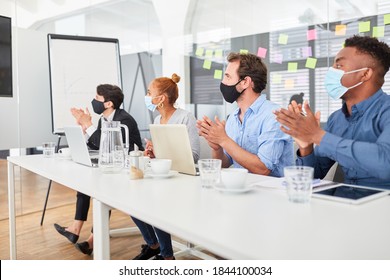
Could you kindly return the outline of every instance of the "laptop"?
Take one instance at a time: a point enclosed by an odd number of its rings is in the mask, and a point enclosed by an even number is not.
[[[194,162],[187,129],[186,125],[182,124],[149,124],[150,132],[153,144],[153,150],[156,158],[167,159],[172,159],[172,170],[175,170],[181,173],[192,175],[198,175],[199,173],[196,168]]]
[[[89,151],[85,139],[84,134],[82,130],[81,126],[64,126],[64,130],[66,137],[71,153],[72,160],[77,163],[88,166],[93,167],[98,167],[98,159],[99,155],[98,151],[92,151],[94,150]]]

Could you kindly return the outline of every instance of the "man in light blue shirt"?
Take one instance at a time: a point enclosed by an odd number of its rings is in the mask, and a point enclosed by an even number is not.
[[[222,159],[222,167],[228,167],[232,165],[239,168],[245,168],[252,173],[279,177],[283,176],[283,168],[293,164],[293,145],[291,137],[280,131],[278,123],[272,112],[280,107],[268,100],[260,93],[266,88],[267,78],[267,68],[260,58],[252,54],[229,53],[228,64],[220,88],[224,99],[230,103],[237,102],[238,108],[230,116],[227,121],[221,121],[217,118],[213,121],[206,116],[197,122],[199,134],[205,138],[212,149],[213,158]]]
[[[333,66],[329,69],[325,79],[325,86],[330,96],[335,99],[341,98],[344,102],[342,108],[332,114],[329,118],[324,130],[319,125],[319,112],[313,114],[307,103],[303,105],[307,113],[306,118],[300,114],[302,108],[295,103],[289,106],[288,110],[283,109],[275,112],[278,121],[289,129],[282,127],[282,130],[295,138],[299,146],[297,164],[315,167],[315,178],[323,178],[335,161],[342,167],[345,183],[390,189],[390,97],[380,89],[384,83],[384,77],[390,66],[390,49],[388,45],[374,38],[355,36],[345,40],[345,47],[336,56]],[[313,144],[317,145],[313,151]]]

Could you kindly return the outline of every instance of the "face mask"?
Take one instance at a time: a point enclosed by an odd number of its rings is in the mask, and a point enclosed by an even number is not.
[[[355,85],[350,87],[346,87],[342,85],[341,80],[343,76],[344,75],[361,71],[367,69],[367,67],[347,72],[342,71],[344,70],[337,69],[330,67],[326,75],[325,80],[325,86],[328,93],[328,94],[332,99],[337,100],[345,94],[348,90],[356,87],[362,84],[364,82],[360,82]]]
[[[153,104],[152,101],[153,98],[150,96],[145,96],[145,104],[148,109],[149,110],[153,112],[156,110],[157,105]]]
[[[101,114],[105,111],[104,102],[99,101],[95,99],[93,99],[91,103],[92,103],[93,110],[95,113],[100,115]]]
[[[226,85],[221,82],[220,85],[220,90],[226,102],[232,103],[237,100],[237,98],[246,90],[244,89],[243,91],[239,92],[236,90],[236,85],[242,81],[241,79],[235,84],[230,86]]]

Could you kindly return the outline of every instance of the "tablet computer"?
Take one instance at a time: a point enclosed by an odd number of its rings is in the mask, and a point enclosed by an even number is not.
[[[316,198],[321,198],[329,200],[353,204],[359,204],[367,202],[390,194],[390,190],[375,188],[359,186],[341,184],[334,186],[328,188],[319,190],[320,191],[313,192],[312,196]]]

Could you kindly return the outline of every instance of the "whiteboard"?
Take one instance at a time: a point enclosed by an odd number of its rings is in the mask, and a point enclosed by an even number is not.
[[[122,88],[119,46],[118,39],[48,34],[49,65],[51,96],[52,127],[53,133],[59,134],[63,133],[63,127],[69,125],[74,125],[76,121],[70,112],[70,108],[74,107],[83,109],[88,108],[92,116],[93,122],[96,126],[99,116],[93,112],[91,102],[96,94],[96,87],[101,84],[113,84]]]

